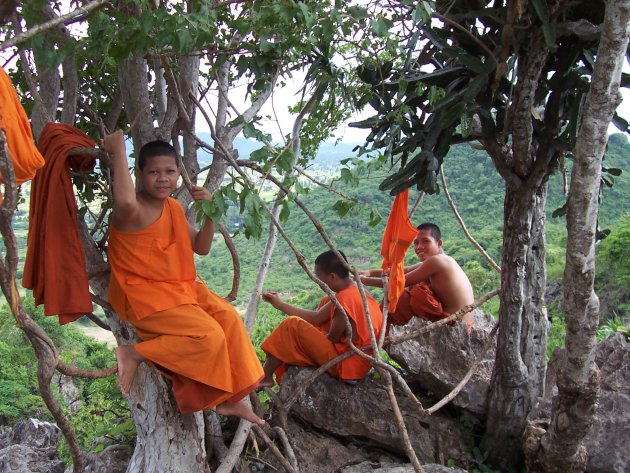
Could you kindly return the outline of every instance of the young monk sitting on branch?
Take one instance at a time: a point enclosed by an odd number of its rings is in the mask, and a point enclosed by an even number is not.
[[[112,272],[109,289],[109,301],[120,317],[133,325],[142,343],[117,347],[118,379],[123,395],[128,395],[139,365],[146,361],[156,367],[172,381],[172,389],[180,411],[184,414],[215,407],[219,414],[237,416],[258,424],[265,424],[241,399],[257,387],[264,373],[240,317],[232,306],[197,280],[192,251],[203,256],[209,252],[214,232],[212,221],[206,218],[200,231],[189,225],[183,207],[170,196],[176,187],[180,172],[180,164],[174,148],[166,142],[154,141],[143,146],[138,155],[135,174],[141,189],[136,193],[128,168],[123,133],[118,131],[104,138],[101,148],[112,154],[114,208],[111,217],[108,257]],[[192,186],[193,200],[211,200],[211,193],[203,187]]]
[[[435,321],[445,318],[466,306],[474,302],[473,291],[470,281],[462,269],[453,258],[445,254],[442,245],[441,233],[439,227],[432,223],[423,223],[417,227],[418,232],[413,242],[414,249],[421,262],[412,266],[405,268],[405,289],[398,301],[396,310],[388,315],[388,325],[404,325],[414,316],[431,321]],[[361,278],[363,284],[374,287],[382,287],[382,269],[362,271]],[[463,319],[467,325],[469,331],[472,330],[472,313],[467,313]]]
[[[290,365],[320,367],[350,349],[346,341],[346,318],[342,311],[334,305],[328,296],[323,298],[317,310],[310,310],[297,307],[282,301],[276,292],[264,292],[262,298],[277,309],[289,315],[268,337],[261,346],[267,357],[263,366],[265,377],[260,386],[274,386],[273,374],[280,383],[285,364]],[[360,347],[370,345],[370,333],[363,302],[358,287],[351,277],[346,265],[330,250],[316,257],[314,268],[315,274],[333,291],[339,304],[347,314],[352,330],[352,340],[355,346]],[[353,355],[328,369],[329,374],[343,380],[359,380],[365,377],[371,368],[370,363],[358,355]],[[382,322],[382,314],[377,301],[366,293],[370,319],[376,338],[379,334]]]

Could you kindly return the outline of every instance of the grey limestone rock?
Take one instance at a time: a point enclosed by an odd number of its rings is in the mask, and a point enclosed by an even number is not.
[[[407,372],[405,377],[409,385],[416,390],[432,393],[438,397],[444,396],[457,386],[481,352],[495,323],[494,318],[477,309],[474,314],[473,331],[469,334],[464,324],[460,323],[452,326],[442,326],[421,335],[417,338],[387,347],[388,354]],[[458,395],[450,402],[455,406],[464,410],[480,419],[485,418],[487,411],[487,398],[496,350],[496,340],[492,340],[491,346],[470,380]],[[432,323],[419,318],[413,318],[406,326],[393,327],[389,333],[393,336],[412,332]]]
[[[291,415],[322,433],[341,439],[346,443],[356,438],[362,445],[385,450],[404,457],[403,442],[385,390],[380,381],[371,375],[354,385],[344,383],[327,375],[323,375],[307,388],[291,410]],[[439,412],[431,416],[422,416],[412,402],[402,393],[398,392],[398,400],[414,450],[422,463],[433,463],[442,459],[453,459],[459,464],[469,464],[472,460],[466,441],[465,435],[460,429],[457,421]],[[311,373],[312,369],[290,367],[283,379],[279,396],[284,401]]]

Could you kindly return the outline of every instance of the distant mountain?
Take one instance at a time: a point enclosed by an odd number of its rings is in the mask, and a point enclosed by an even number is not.
[[[314,163],[323,168],[333,168],[338,167],[341,160],[355,156],[354,148],[363,143],[350,143],[346,142],[334,143],[326,142],[321,145]],[[234,146],[238,151],[240,159],[247,159],[252,152],[261,148],[262,144],[254,140],[247,139],[239,136],[234,140]],[[198,158],[200,166],[205,166],[210,164],[212,157],[210,153],[205,150],[200,149],[198,153]],[[199,132],[199,137],[208,143],[213,145],[213,139],[209,133]]]

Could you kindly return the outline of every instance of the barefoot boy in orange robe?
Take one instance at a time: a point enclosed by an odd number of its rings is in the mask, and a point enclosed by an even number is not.
[[[143,362],[148,361],[171,379],[175,398],[181,413],[187,413],[213,408],[221,415],[235,415],[258,424],[265,424],[241,399],[256,388],[263,372],[241,319],[232,306],[197,280],[193,252],[204,255],[209,253],[214,232],[212,221],[207,218],[199,231],[188,224],[182,205],[170,197],[176,186],[181,171],[174,147],[162,141],[147,143],[138,154],[136,176],[141,188],[137,193],[128,170],[123,133],[118,131],[103,138],[102,148],[112,154],[114,208],[111,217],[108,257],[112,271],[109,290],[109,301],[122,319],[128,320],[134,327],[142,342],[134,345],[117,347],[118,382],[124,395],[129,394],[138,366]],[[193,200],[210,200],[212,196],[207,189],[193,185],[192,194]]]
[[[260,346],[267,356],[263,369],[266,376],[259,386],[274,386],[273,374],[280,381],[284,365],[311,366],[318,367],[349,350],[345,335],[345,316],[326,296],[320,303],[317,311],[297,307],[283,302],[276,292],[267,292],[262,295],[263,299],[290,316],[281,323]],[[366,314],[359,290],[346,268],[332,250],[319,255],[315,261],[315,274],[336,294],[336,298],[347,314],[352,328],[352,339],[356,347],[370,345],[370,335]],[[371,366],[369,362],[358,355],[353,355],[329,369],[329,374],[344,380],[359,380],[366,376]],[[379,335],[382,322],[382,313],[377,301],[366,293],[370,318],[376,337]]]

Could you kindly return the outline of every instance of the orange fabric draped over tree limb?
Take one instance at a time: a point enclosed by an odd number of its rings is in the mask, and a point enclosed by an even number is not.
[[[84,155],[68,155],[71,150],[78,147],[94,148],[95,142],[83,132],[70,125],[47,123],[39,137],[39,148],[46,160],[45,166],[38,171],[32,183],[29,216],[27,251],[22,283],[25,288],[32,289],[36,305],[44,304],[44,315],[58,315],[61,324],[72,322],[83,315],[92,312],[92,306],[85,263],[85,256],[78,229],[77,210],[70,171],[92,171],[95,165],[95,158]]]
[[[7,140],[7,144],[15,172],[17,183],[20,184],[33,178],[37,170],[44,165],[44,159],[35,145],[29,121],[27,116],[20,102],[11,80],[4,70],[0,67],[0,128],[4,130]],[[0,194],[0,202],[3,200]]]
[[[396,195],[393,203],[383,236],[381,252],[383,259],[381,267],[385,271],[389,270],[388,300],[389,306],[389,312],[395,312],[398,301],[405,288],[404,257],[410,245],[419,231],[411,224],[408,214],[408,188]]]

